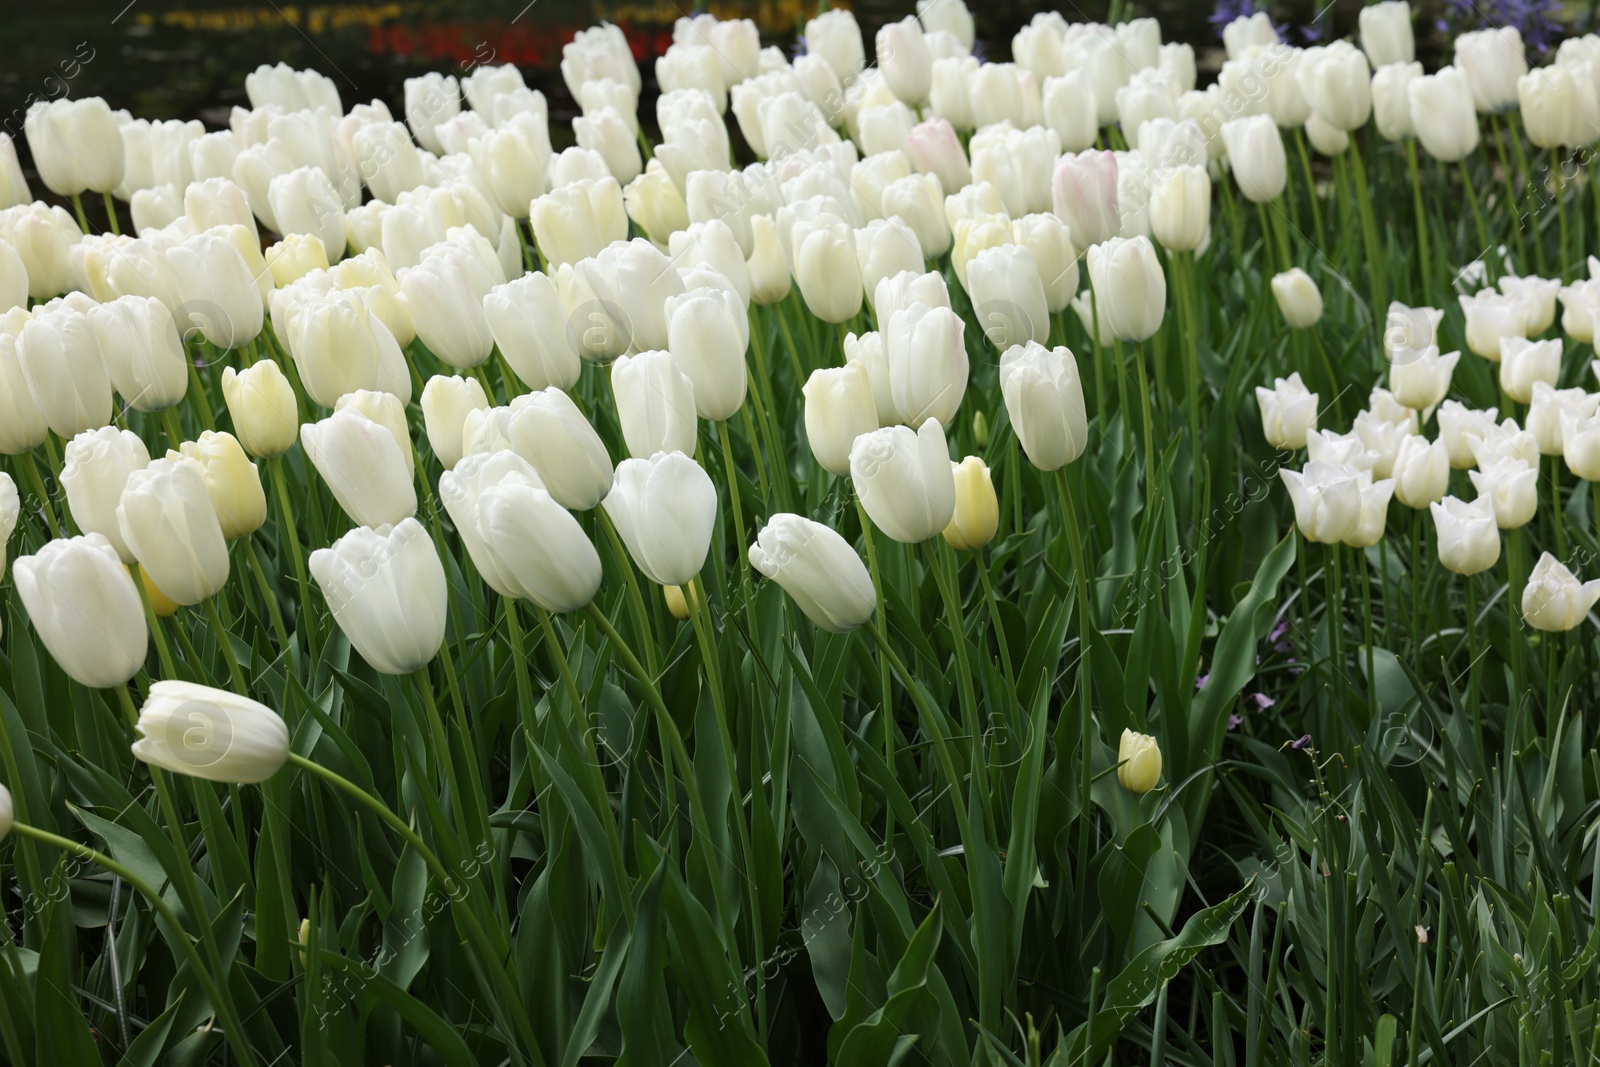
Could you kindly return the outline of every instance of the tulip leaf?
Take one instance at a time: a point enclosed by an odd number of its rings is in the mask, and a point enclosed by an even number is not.
[[[49,890],[39,924],[47,937],[40,950],[34,985],[35,1037],[35,1063],[91,1064],[99,1062],[99,1056],[75,990],[81,984],[77,969],[80,956],[77,950],[68,873],[69,858],[64,855],[51,874]]]
[[[872,1067],[897,1062],[908,1051],[902,1042],[918,1040],[926,1036],[915,1031],[907,1032],[913,1013],[933,1008],[936,1000],[928,990],[929,972],[943,932],[942,910],[937,901],[911,939],[888,981],[886,1002],[879,1009],[849,1032],[840,1046],[835,1062],[840,1067]]]
[[[451,1067],[474,1067],[477,1061],[454,1027],[425,1004],[374,970],[368,964],[334,953],[324,952],[319,955],[321,964],[340,972],[364,995],[393,1011]]]

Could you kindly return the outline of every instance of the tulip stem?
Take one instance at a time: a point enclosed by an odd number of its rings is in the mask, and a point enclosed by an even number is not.
[[[231,637],[220,616],[215,597],[207,597],[204,602],[207,616],[228,669],[235,691],[242,696],[248,696],[248,684],[238,662],[231,644]]]
[[[782,430],[777,420],[777,403],[766,353],[766,341],[760,320],[752,307],[750,314],[751,349],[756,363],[755,398],[771,461],[776,469],[774,479],[778,484],[783,507],[793,510],[794,506],[791,472],[780,446],[783,440]]]
[[[120,237],[121,233],[116,207],[111,193],[107,191],[102,194],[105,208],[107,213],[111,233]]]
[[[185,440],[181,427],[176,418],[174,408],[164,408],[160,413],[160,420],[163,428],[169,440],[169,448],[178,449],[181,443]]]
[[[1532,227],[1530,235],[1534,245],[1535,257],[1541,276],[1546,272],[1544,252],[1536,218],[1540,196],[1544,193],[1542,183],[1536,193],[1528,163],[1513,117],[1508,113],[1504,142],[1499,137],[1499,116],[1492,114],[1491,121],[1494,127],[1509,191],[1511,190],[1511,172],[1505,163],[1504,143],[1509,141],[1524,183],[1524,195],[1531,203],[1528,218]],[[1521,230],[1518,226],[1514,231],[1517,235],[1518,255],[1525,258],[1526,254],[1522,239]],[[1515,205],[1514,193],[1510,203]]]
[[[301,616],[297,626],[297,632],[304,629],[308,654],[314,651],[316,640],[316,618],[311,607],[305,563],[291,500],[288,491],[282,456],[269,458],[268,464],[279,506],[280,544],[287,541],[294,570]]]
[[[180,680],[166,636],[161,628],[161,621],[155,613],[145,583],[142,564],[138,564],[139,574],[134,578],[145,612],[147,623],[155,642],[163,674],[167,679]]]
[[[32,840],[46,844],[93,863],[119,878],[143,896],[171,931],[167,940],[181,952],[204,990],[207,998],[224,1019],[224,1038],[242,1064],[254,1064],[256,1060],[231,1001],[219,983],[220,975],[214,975],[202,960],[176,914],[162,896],[131,869],[86,845],[22,822],[15,822],[12,831]],[[201,924],[200,916],[195,916],[197,926]]]
[[[754,640],[754,621],[753,598],[750,583],[750,565],[747,553],[747,543],[738,482],[738,472],[733,459],[730,433],[727,420],[721,420],[717,422],[723,458],[724,472],[729,485],[730,501],[737,539],[735,553],[739,562],[741,581],[741,592],[751,624],[751,636]]]
[[[1564,513],[1562,509],[1561,490],[1561,481],[1562,461],[1560,456],[1551,456],[1551,473],[1547,481],[1550,487],[1551,499],[1551,508],[1554,519],[1554,534],[1558,557],[1564,562],[1567,557],[1567,542]]]
[[[1091,676],[1092,602],[1089,578],[1068,469],[1063,465],[1056,472],[1070,552],[1077,575],[1079,652],[1077,685],[1080,705],[1079,739],[1078,860],[1075,864],[1075,900],[1083,901],[1090,848],[1089,840],[1093,810],[1091,798],[1093,739]]]
[[[1363,636],[1368,702],[1368,725],[1378,714],[1380,709],[1376,690],[1375,659],[1373,644],[1373,632],[1370,571],[1365,548],[1357,548],[1356,552],[1359,565],[1363,619]]]
[[[1551,179],[1557,212],[1560,247],[1560,261],[1557,272],[1560,279],[1565,282],[1569,265],[1569,243],[1568,224],[1565,203],[1565,182],[1561,167],[1560,150],[1552,147],[1549,152]]]
[[[1509,602],[1506,610],[1512,674],[1512,706],[1520,704],[1523,692],[1523,646],[1527,630],[1518,623],[1526,623],[1522,611],[1522,591],[1525,580],[1523,576],[1523,532],[1520,527],[1507,531],[1508,595]]]
[[[1421,509],[1413,509],[1412,531],[1410,548],[1411,554],[1409,575],[1411,583],[1411,618],[1410,633],[1415,646],[1414,653],[1417,657],[1417,662],[1421,662],[1421,651],[1422,643],[1420,613],[1424,593],[1421,575],[1421,546],[1423,535],[1423,513]]]
[[[1384,252],[1374,217],[1366,167],[1359,146],[1359,131],[1353,131],[1349,139],[1349,150],[1351,157],[1351,172],[1354,178],[1358,210],[1368,258],[1368,272],[1373,294],[1369,312],[1375,317],[1379,314],[1386,287],[1386,277]]]
[[[649,677],[652,681],[657,677],[658,667],[655,658],[655,640],[654,631],[630,557],[622,543],[608,512],[602,506],[594,510],[605,533],[624,576],[628,591],[628,601],[645,650],[645,660],[649,670]]]
[[[1200,456],[1202,447],[1200,413],[1201,382],[1196,339],[1197,322],[1193,303],[1192,270],[1192,254],[1180,252],[1171,257],[1178,298],[1179,330],[1182,335],[1186,357],[1185,365],[1189,398],[1186,405],[1193,452],[1193,465],[1197,471],[1200,467]]]
[[[31,484],[34,492],[37,497],[52,539],[60,538],[61,534],[58,520],[32,450],[21,453],[21,466],[26,478]]]
[[[995,636],[1004,674],[1014,695],[1016,692],[1016,682],[1008,642],[998,610],[998,604],[988,570],[986,551],[981,547],[975,550],[976,567],[984,593]]]
[[[1493,282],[1494,274],[1491,252],[1493,247],[1489,239],[1472,179],[1464,160],[1458,160],[1457,164],[1467,196],[1477,231],[1480,246],[1483,250],[1482,254],[1486,269],[1486,280]]]
[[[875,592],[875,614],[880,630],[886,625],[886,608],[879,562],[872,525],[859,495],[852,494],[861,525],[871,577]],[[893,710],[889,664],[880,648],[878,655],[879,675],[884,723],[884,756],[886,766],[893,768],[895,736],[897,732]],[[885,831],[885,840],[892,838],[892,812],[885,811],[891,829]]]
[[[1467,612],[1466,624],[1468,651],[1468,661],[1465,673],[1469,707],[1477,749],[1477,757],[1484,770],[1487,764],[1487,752],[1484,745],[1481,714],[1480,689],[1474,678],[1478,657],[1478,618],[1475,576],[1468,575],[1464,577]]]
[[[784,302],[771,306],[785,340],[792,364],[795,377],[795,389],[798,390],[806,383],[807,375],[787,317],[782,310]],[[1600,212],[1599,206],[1596,212]]]
[[[1322,243],[1323,226],[1319,199],[1317,194],[1315,180],[1306,146],[1306,140],[1303,127],[1297,126],[1293,131],[1293,138],[1306,184],[1306,190],[1312,213],[1313,239],[1319,247]]]
[[[292,751],[286,756],[289,763],[319,778],[348,795],[393,829],[423,860],[454,907],[452,911],[479,952],[481,960],[492,964],[492,980],[501,987],[498,999],[505,1002],[497,1007],[498,1022],[509,1034],[514,1030],[536,1063],[543,1063],[537,1040],[532,1032],[522,1000],[511,974],[505,967],[503,947],[494,944],[478,921],[465,887],[448,871],[419,835],[383,802],[355,783],[331,770]]]
[[[1422,268],[1421,279],[1424,298],[1431,298],[1433,271],[1433,265],[1429,249],[1429,223],[1422,192],[1415,138],[1407,138],[1405,142],[1407,165],[1413,193],[1413,205],[1416,218],[1416,230]]]
[[[462,791],[453,754],[433,690],[433,684],[427,667],[423,666],[412,672],[411,676],[423,704],[435,745],[438,750],[436,757],[447,787],[454,809],[454,816],[463,832],[469,822],[474,821],[474,809],[468,807],[465,796]]]
[[[252,536],[246,535],[243,539],[244,549],[249,565],[254,572],[276,636],[283,649],[293,649],[298,655],[298,646],[290,642],[282,615],[269,579],[262,564],[258,553],[255,548]]]

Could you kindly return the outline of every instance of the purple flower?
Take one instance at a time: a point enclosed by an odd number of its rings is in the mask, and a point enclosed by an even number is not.
[[[1219,30],[1236,19],[1251,16],[1256,10],[1256,0],[1218,0],[1215,10],[1208,18],[1208,22]]]
[[[1290,747],[1295,750],[1300,750],[1305,748],[1311,744],[1312,738],[1310,734],[1305,734],[1291,743]]]
[[[1207,683],[1209,679],[1209,673],[1200,675],[1196,680],[1195,687],[1197,691],[1203,688]]]
[[[1276,702],[1275,699],[1264,693],[1257,692],[1246,699],[1254,700],[1258,711],[1274,706]]]
[[[1230,714],[1227,721],[1227,730],[1231,732],[1235,730],[1238,726],[1242,724],[1243,720],[1242,716],[1235,714]]]

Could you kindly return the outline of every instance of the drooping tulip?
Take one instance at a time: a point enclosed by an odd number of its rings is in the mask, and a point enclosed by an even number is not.
[[[166,679],[153,683],[141,708],[135,728],[139,736],[132,746],[132,754],[141,761],[172,772],[211,781],[239,784],[259,783],[273,776],[287,761],[290,748],[289,731],[281,716],[261,703],[227,691],[185,681]]]
[[[409,516],[395,525],[353,529],[327,548],[315,550],[309,560],[310,571],[340,628],[365,661],[380,673],[399,675],[412,673],[433,660],[444,640],[448,592],[444,570],[431,540],[417,520]]]
[[[70,678],[89,688],[109,688],[127,683],[145,663],[149,642],[149,633],[138,590],[129,570],[109,541],[97,533],[48,541],[36,554],[19,557],[12,568],[16,590],[42,643]]]
[[[116,509],[122,539],[147,575],[173,601],[181,605],[196,605],[221,590],[229,575],[229,559],[221,523],[212,504],[203,468],[198,463],[183,457],[175,459],[156,459],[143,469],[130,472]]]
[[[692,459],[681,452],[659,453],[647,459],[630,458],[618,465],[614,486],[602,504],[635,563],[648,579],[662,585],[688,586],[704,566],[716,517],[717,494],[708,474]]]
[[[876,592],[867,569],[854,549],[835,530],[809,519],[788,512],[773,515],[760,531],[747,553],[751,564],[761,574],[779,583],[814,624],[833,633],[845,633],[869,621],[876,607]]]

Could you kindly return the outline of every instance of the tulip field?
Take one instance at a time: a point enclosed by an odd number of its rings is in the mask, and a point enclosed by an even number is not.
[[[1225,2],[1214,41],[1176,42],[1121,0],[1102,24],[1041,12],[1009,42],[979,42],[964,0],[921,0],[879,28],[824,4],[786,50],[742,19],[686,14],[658,57],[604,23],[565,42],[559,71],[579,113],[567,124],[511,64],[408,79],[401,100],[348,101],[328,73],[262,64],[226,127],[140,117],[96,96],[35,103],[0,160],[0,1062],[21,1065],[967,1066],[1600,1064],[1600,539],[1593,482],[1600,481],[1600,39],[1530,3],[1365,5],[1340,38]]]

